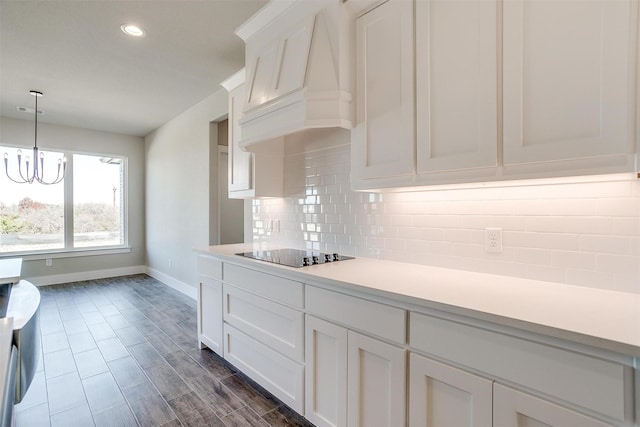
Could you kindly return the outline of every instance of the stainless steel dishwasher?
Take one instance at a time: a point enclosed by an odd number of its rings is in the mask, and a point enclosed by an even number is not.
[[[12,286],[6,316],[13,319],[13,344],[17,349],[17,360],[15,394],[15,403],[19,403],[23,398],[29,387],[36,372],[41,351],[39,324],[40,293],[34,285],[27,281],[23,280]]]

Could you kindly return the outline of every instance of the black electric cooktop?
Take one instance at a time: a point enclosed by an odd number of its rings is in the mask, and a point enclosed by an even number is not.
[[[251,252],[237,253],[236,255],[272,263],[298,268],[314,265],[324,264],[353,259],[355,257],[341,255],[337,253],[325,253],[308,250],[290,249],[276,249],[272,250],[259,250]]]

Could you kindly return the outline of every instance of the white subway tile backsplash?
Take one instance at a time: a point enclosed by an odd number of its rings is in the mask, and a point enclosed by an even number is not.
[[[526,231],[535,232],[551,232],[562,233],[566,231],[568,221],[565,217],[557,216],[530,216],[525,218],[525,227]]]
[[[549,251],[544,249],[526,248],[513,248],[511,249],[513,256],[513,261],[521,263],[527,265],[533,265],[552,266],[552,253]]]
[[[609,217],[581,217],[572,216],[564,218],[566,225],[565,229],[568,233],[581,234],[593,234],[610,235],[613,230],[613,219]]]
[[[580,237],[580,250],[586,252],[606,253],[609,254],[626,255],[630,254],[631,240],[625,236],[609,236],[585,235]]]
[[[567,268],[566,273],[566,278],[565,280],[567,284],[589,287],[609,289],[610,290],[617,290],[629,292],[629,290],[621,289],[620,285],[614,279],[614,274],[607,272],[602,272],[591,270]]]
[[[613,281],[611,289],[619,291],[635,293],[640,293],[640,282],[638,279],[638,272],[630,274],[626,274],[614,273]]]
[[[640,206],[638,200],[630,198],[618,199],[610,199],[600,200],[598,202],[598,215],[614,217],[638,217]]]
[[[301,248],[394,260],[584,286],[640,293],[640,181],[602,179],[594,182],[568,183],[499,188],[487,188],[398,193],[371,193],[350,191],[350,152],[348,144],[287,156],[285,163],[286,198],[255,200],[252,205],[254,240]],[[484,230],[487,226],[503,228],[503,253],[487,253],[484,244]],[[280,220],[280,231],[267,230],[269,220]]]
[[[551,253],[552,257],[552,266],[559,268],[567,268],[586,269],[591,268],[596,265],[596,255],[591,253],[566,251],[554,251]]]
[[[624,275],[632,275],[638,273],[639,267],[637,261],[637,257],[629,256],[623,256],[607,254],[598,254],[596,265],[598,271],[614,273]]]
[[[617,235],[636,236],[640,236],[640,220],[633,218],[612,218],[612,234]],[[640,218],[640,215],[637,217]]]

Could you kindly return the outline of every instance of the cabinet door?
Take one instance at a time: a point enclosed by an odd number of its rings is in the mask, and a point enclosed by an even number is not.
[[[413,174],[415,153],[414,91],[413,30],[413,1],[399,0],[390,0],[356,20],[356,73],[357,79],[356,114],[357,118],[354,137],[352,167],[356,178],[382,178]]]
[[[244,83],[229,92],[229,142],[228,140],[229,158],[228,178],[229,188],[229,197],[233,198],[233,191],[246,191],[252,189],[253,154],[240,149],[238,145],[241,133],[239,123],[242,113],[244,101],[245,89]]]
[[[510,165],[568,159],[582,159],[620,154],[631,153],[630,118],[633,86],[631,75],[634,65],[630,53],[636,26],[635,4],[630,0],[561,1],[557,0],[513,0],[504,2],[503,56],[504,144],[504,165]]]
[[[405,425],[406,407],[406,382],[405,378],[406,358],[405,350],[357,333],[348,331],[348,425],[354,427],[395,427]]]
[[[494,384],[494,401],[493,406],[495,427],[611,427],[612,425],[600,421],[530,395],[498,384]]]
[[[222,308],[222,283],[207,276],[201,274],[198,292],[198,329],[199,341],[206,346],[219,355],[223,355],[223,331]]]
[[[319,427],[338,427],[347,426],[347,330],[339,326],[323,321],[311,316],[306,316],[305,325],[305,352],[306,356],[305,379],[305,417],[315,425]]]
[[[497,22],[496,1],[464,0],[460,1],[438,0],[416,1],[416,14],[417,172],[422,173],[497,166]]]
[[[492,381],[412,353],[410,357],[409,426],[414,427],[425,427],[474,426],[479,427],[490,426],[492,422]]]

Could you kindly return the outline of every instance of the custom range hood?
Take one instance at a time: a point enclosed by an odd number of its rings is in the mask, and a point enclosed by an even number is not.
[[[350,20],[341,0],[273,0],[235,31],[246,42],[246,96],[242,117],[239,121],[241,135],[239,145],[243,150],[254,151],[261,142],[310,129],[335,127],[351,129],[353,116],[352,93],[351,39]]]

